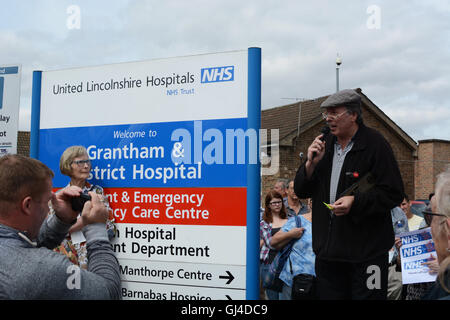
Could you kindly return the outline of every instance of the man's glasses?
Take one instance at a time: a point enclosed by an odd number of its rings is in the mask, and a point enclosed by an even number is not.
[[[82,167],[86,165],[90,165],[91,163],[92,162],[88,159],[89,160],[76,160],[71,163],[78,165],[76,166],[81,167]]]
[[[322,115],[323,119],[327,120],[328,119],[332,121],[336,120],[344,114],[347,113],[347,110],[339,114],[335,115],[326,113],[322,113]]]

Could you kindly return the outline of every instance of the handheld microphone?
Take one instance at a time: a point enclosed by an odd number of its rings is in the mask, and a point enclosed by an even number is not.
[[[319,139],[323,141],[324,141],[324,140],[327,134],[328,135],[330,133],[330,129],[329,126],[325,126],[321,129],[321,133],[324,135]]]
[[[321,133],[323,134],[321,138],[319,139],[322,141],[324,141],[327,134],[328,135],[330,133],[330,129],[329,126],[325,126],[321,129]],[[312,159],[314,159],[317,154],[318,153],[314,152],[313,155]]]

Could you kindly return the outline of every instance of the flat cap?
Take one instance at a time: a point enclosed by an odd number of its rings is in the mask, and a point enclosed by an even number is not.
[[[356,106],[360,106],[361,104],[361,97],[358,93],[351,89],[346,89],[337,92],[334,94],[328,97],[320,106],[322,108],[334,107],[343,106],[347,106],[351,105]]]

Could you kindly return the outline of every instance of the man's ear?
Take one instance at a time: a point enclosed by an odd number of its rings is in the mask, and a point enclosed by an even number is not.
[[[22,199],[21,204],[21,211],[25,213],[23,214],[30,215],[31,215],[31,212],[32,200],[31,196],[26,196],[26,197]]]
[[[350,115],[352,117],[352,121],[356,122],[358,117],[358,116],[357,112],[351,112]]]

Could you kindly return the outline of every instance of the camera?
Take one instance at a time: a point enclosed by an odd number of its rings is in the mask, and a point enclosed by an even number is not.
[[[72,197],[71,200],[71,205],[73,210],[77,212],[82,212],[84,205],[86,202],[91,200],[91,196],[88,193],[88,191],[85,191],[76,197]]]

